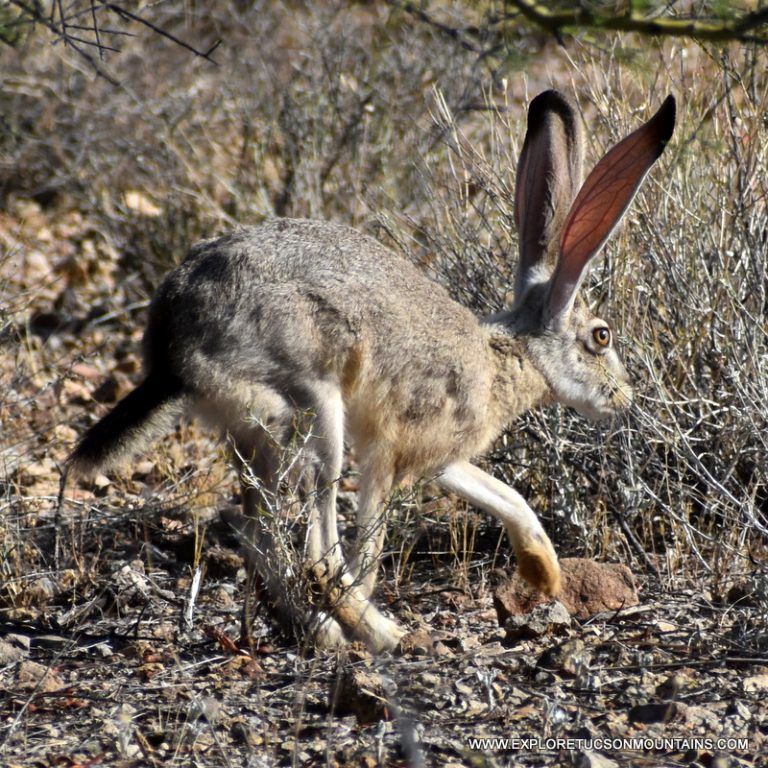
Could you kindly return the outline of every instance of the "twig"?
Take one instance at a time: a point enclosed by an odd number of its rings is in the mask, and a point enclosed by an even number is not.
[[[110,12],[126,22],[138,23],[197,56],[203,58],[213,64],[218,64],[211,56],[221,43],[218,39],[206,50],[200,50],[141,16],[113,3],[91,0],[87,8],[80,8],[67,15],[62,0],[54,0],[51,5],[50,15],[44,14],[39,3],[28,3],[23,0],[10,0],[10,4],[16,7],[28,21],[41,24],[57,38],[88,62],[95,72],[113,85],[120,85],[119,81],[102,69],[96,60],[82,46],[93,46],[99,50],[99,58],[103,60],[105,51],[115,52],[119,49],[105,44],[102,38],[104,34],[130,36],[129,32],[104,28],[99,24],[97,16],[99,10]],[[91,25],[79,24],[69,24],[70,20],[79,19],[85,12],[90,15]],[[70,29],[76,29],[82,32],[92,32],[94,40],[70,34]]]
[[[647,567],[654,575],[658,579],[662,578],[660,572],[656,565],[645,550],[635,534],[628,525],[622,514],[616,514],[615,517],[618,521],[621,528],[629,542],[639,555]]]
[[[103,70],[90,54],[83,50],[69,38],[64,25],[64,30],[55,23],[53,12],[49,18],[43,15],[37,6],[32,6],[18,0],[10,0],[10,3],[26,14],[28,18],[35,22],[40,23],[58,38],[63,38],[75,52],[83,58],[93,69],[96,74],[104,79],[112,85],[119,86],[120,82]],[[66,24],[62,17],[62,25]],[[86,44],[93,45],[90,41]]]
[[[110,3],[101,3],[102,7],[112,11],[123,19],[133,21],[145,26],[155,33],[170,40],[176,44],[197,56],[205,59],[214,64],[218,63],[210,57],[217,48],[218,48],[222,41],[220,39],[214,42],[212,46],[206,51],[201,51],[172,34],[144,18],[125,9]]]
[[[466,40],[462,33],[466,31],[450,26],[438,21],[424,11],[422,7],[413,2],[401,2],[398,0],[386,0],[389,5],[404,11],[414,17],[419,21],[424,23],[433,28],[445,36],[453,40],[467,50],[477,53],[481,53],[481,49]],[[474,28],[468,31],[476,33],[478,31]]]
[[[94,4],[94,0],[91,0],[90,4],[91,16],[93,27],[94,34],[99,51],[100,58],[103,58],[103,50],[100,35],[99,29],[96,16],[96,9]]]

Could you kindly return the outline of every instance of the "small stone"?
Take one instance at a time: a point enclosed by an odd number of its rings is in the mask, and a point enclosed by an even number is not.
[[[91,651],[95,653],[102,658],[106,659],[114,656],[114,652],[107,642],[102,642],[90,648]]]
[[[663,620],[657,620],[651,623],[659,632],[665,633],[669,633],[676,632],[678,629],[677,625]]]
[[[29,636],[14,633],[10,633],[5,636],[5,642],[9,643],[14,646],[19,648],[24,651],[29,651],[31,648],[31,640]]]
[[[0,667],[3,667],[21,660],[26,654],[23,649],[5,640],[0,640]]]
[[[536,666],[549,672],[564,672],[570,675],[576,675],[587,662],[584,642],[578,638],[547,649],[537,661]]]
[[[353,714],[360,725],[365,725],[392,718],[387,699],[383,678],[374,672],[363,668],[347,668],[342,670],[337,683],[331,693],[331,705],[339,715]]]
[[[744,679],[743,684],[743,689],[745,693],[755,693],[768,691],[768,674],[761,674],[759,675],[751,676]]]
[[[28,692],[36,689],[43,692],[52,692],[60,689],[64,687],[64,683],[53,670],[41,664],[30,661],[24,661],[19,664],[16,674],[16,682],[20,690]]]
[[[566,608],[558,600],[548,604],[540,605],[532,610],[529,614],[521,616],[517,615],[509,616],[504,626],[507,640],[513,642],[524,639],[533,639],[548,634],[562,633],[571,626],[572,620]]]
[[[417,628],[402,637],[397,647],[397,652],[401,655],[413,655],[426,656],[432,653],[434,645],[433,640],[429,631],[423,628]]]
[[[39,634],[30,639],[32,647],[60,652],[73,644],[72,638],[70,638],[52,634]]]
[[[599,753],[587,750],[577,753],[574,763],[575,768],[616,768],[618,763]]]
[[[207,575],[212,579],[231,579],[235,578],[240,568],[244,567],[244,561],[241,555],[231,550],[219,545],[213,545],[206,551],[206,565]]]

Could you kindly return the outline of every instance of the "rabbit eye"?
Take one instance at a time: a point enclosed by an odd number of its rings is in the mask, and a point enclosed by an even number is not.
[[[608,348],[611,344],[611,332],[609,328],[602,326],[594,329],[592,333],[593,339],[596,345],[603,348]]]

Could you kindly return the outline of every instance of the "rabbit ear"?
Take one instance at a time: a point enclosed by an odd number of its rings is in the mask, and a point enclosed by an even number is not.
[[[630,204],[644,178],[672,136],[675,123],[676,105],[674,97],[670,95],[651,119],[611,149],[597,164],[586,180],[576,198],[563,228],[560,240],[560,253],[556,269],[552,279],[548,300],[548,314],[550,319],[568,316],[589,263],[606,241]]]
[[[515,194],[515,219],[519,234],[520,254],[515,290],[516,297],[522,296],[537,275],[537,269],[549,253],[581,182],[583,151],[582,131],[575,109],[564,95],[554,90],[548,90],[538,95],[529,106],[527,131],[518,164]],[[554,263],[546,265],[551,270]]]

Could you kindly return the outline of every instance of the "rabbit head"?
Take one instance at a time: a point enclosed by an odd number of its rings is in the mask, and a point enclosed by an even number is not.
[[[565,96],[552,89],[537,96],[530,104],[527,131],[518,166],[515,196],[515,218],[519,233],[520,253],[513,307],[503,320],[515,335],[526,335],[529,357],[545,378],[556,399],[592,419],[606,418],[629,406],[633,397],[629,377],[615,350],[612,330],[606,321],[594,315],[577,293],[591,262],[622,217],[646,175],[672,135],[675,119],[675,99],[670,95],[649,121],[612,148],[597,164],[582,186],[583,141],[581,126],[575,109]]]

